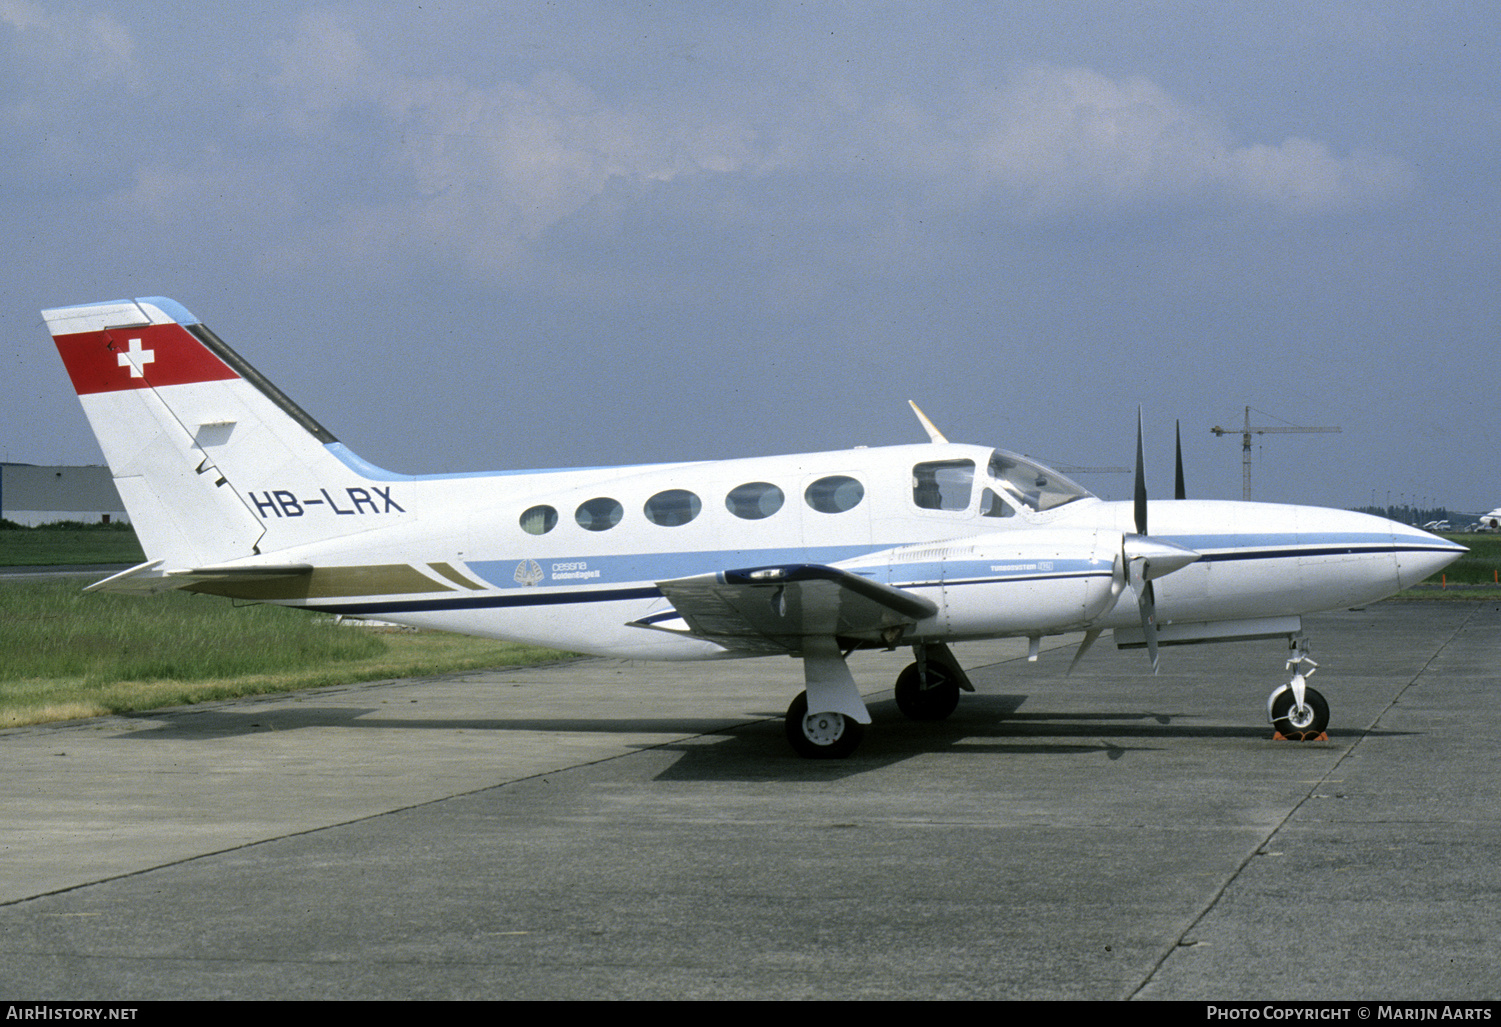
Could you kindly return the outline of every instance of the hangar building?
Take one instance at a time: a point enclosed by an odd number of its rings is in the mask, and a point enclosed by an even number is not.
[[[88,523],[108,523],[129,520],[115,486],[109,468],[104,466],[42,466],[13,463],[0,463],[0,517],[27,526],[70,520]]]

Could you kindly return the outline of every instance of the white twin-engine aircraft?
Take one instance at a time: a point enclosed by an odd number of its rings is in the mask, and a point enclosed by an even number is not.
[[[1268,698],[1268,717],[1288,737],[1315,737],[1327,725],[1328,704],[1310,687],[1300,614],[1376,601],[1439,571],[1465,549],[1409,526],[1350,511],[1241,502],[1146,502],[1139,425],[1135,502],[1104,502],[1050,468],[1005,450],[949,443],[919,411],[928,444],[720,461],[603,468],[409,476],[381,470],[352,453],[178,303],[160,297],[47,309],[46,319],[149,560],[90,588],[143,593],[180,589],[634,659],[697,660],[779,654],[801,657],[807,685],[785,715],[789,742],[804,757],[842,757],[853,751],[871,718],[844,658],[854,649],[911,646],[916,660],[896,680],[896,703],[909,718],[935,720],[948,716],[970,683],[947,643],[1009,636],[1029,638],[1034,659],[1042,636],[1083,631],[1079,656],[1107,629],[1121,647],[1146,646],[1156,667],[1158,644],[1287,637],[1293,676]]]

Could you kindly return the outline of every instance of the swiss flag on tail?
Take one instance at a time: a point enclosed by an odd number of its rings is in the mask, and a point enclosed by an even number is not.
[[[173,323],[100,328],[95,330],[54,335],[54,340],[76,390],[79,395],[232,379],[240,376],[181,325]]]

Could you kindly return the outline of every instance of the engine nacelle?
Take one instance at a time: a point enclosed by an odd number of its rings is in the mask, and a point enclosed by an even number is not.
[[[1111,609],[1125,582],[1121,566],[1122,534],[1088,529],[1057,529],[995,533],[963,539],[901,547],[839,565],[857,573],[883,564],[883,579],[896,587],[924,596],[939,605],[939,613],[916,626],[916,635],[939,635],[950,638],[1053,634],[1084,629]]]

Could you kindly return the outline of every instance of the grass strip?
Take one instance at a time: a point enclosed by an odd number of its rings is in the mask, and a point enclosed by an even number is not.
[[[8,582],[0,590],[0,728],[323,686],[545,662],[568,656],[553,650],[440,632],[385,631],[336,625],[330,617],[270,605],[238,606],[218,598],[174,592],[151,598],[81,593],[79,580]]]

